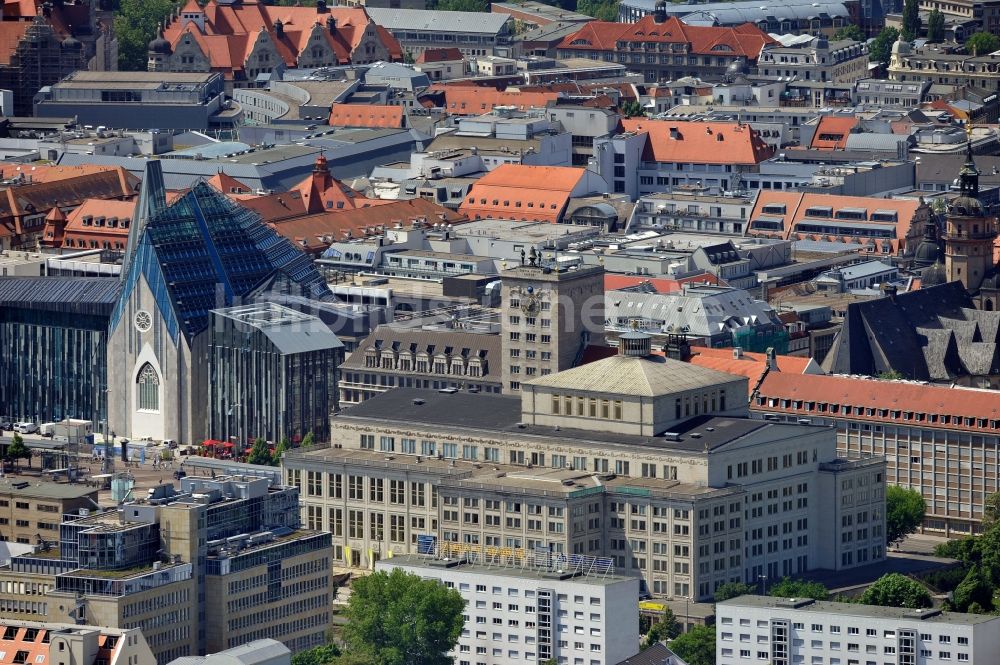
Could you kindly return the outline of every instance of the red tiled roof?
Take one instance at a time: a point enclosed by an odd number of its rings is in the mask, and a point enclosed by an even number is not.
[[[692,364],[733,374],[745,376],[752,380],[747,387],[752,391],[758,379],[762,376],[767,365],[766,354],[742,351],[739,358],[734,358],[734,348],[723,348],[719,349],[704,347],[692,347],[692,356],[690,360]],[[775,358],[779,372],[795,374],[816,373],[821,371],[817,363],[810,358],[785,355],[777,355]]]
[[[424,64],[440,62],[463,61],[464,57],[461,51],[457,48],[428,48],[415,59],[415,64]]]
[[[886,221],[842,220],[853,224],[889,224],[895,226],[895,237],[887,239],[875,239],[876,249],[881,249],[886,242],[892,253],[897,253],[903,246],[910,231],[914,216],[921,205],[920,200],[904,199],[888,199],[873,197],[856,197],[827,194],[760,190],[751,216],[751,227],[747,230],[750,235],[776,236],[785,239],[799,240],[814,235],[797,231],[797,224],[806,221],[822,221],[815,218],[809,218],[806,213],[812,208],[829,207],[836,211],[845,208],[857,208],[866,210],[869,215],[876,210],[891,210],[897,212],[897,222]],[[756,231],[752,225],[759,216],[782,218],[783,222],[783,231]],[[849,242],[865,242],[868,238],[857,236],[824,236],[820,239]],[[784,205],[785,213],[763,212],[766,206]]]
[[[102,247],[105,241],[110,243],[112,248],[124,248],[128,233],[128,227],[121,224],[125,221],[131,222],[136,204],[136,198],[125,200],[87,199],[67,215],[64,234],[60,245],[69,248],[91,248],[91,241],[96,242],[98,247]],[[117,217],[118,221],[115,227],[104,226],[83,225],[83,217],[112,219]]]
[[[833,116],[827,115],[820,118],[809,148],[825,150],[842,150],[846,148],[847,140],[853,128],[857,126],[859,120],[854,116]]]
[[[342,127],[380,128],[402,128],[405,124],[402,106],[365,104],[352,104],[336,103],[332,105],[328,125]]]
[[[0,21],[0,64],[9,65],[12,57],[16,51],[18,45],[24,37],[31,24],[31,21]]]
[[[254,190],[249,186],[242,182],[220,171],[205,182],[219,191],[229,196],[240,195],[253,195]]]
[[[606,292],[628,288],[644,284],[648,284],[655,289],[657,293],[665,294],[680,291],[682,287],[677,280],[665,278],[655,278],[640,276],[634,276],[611,273],[605,273],[604,280],[604,288]]]
[[[883,423],[917,424],[929,428],[959,428],[969,431],[1000,432],[1000,392],[897,381],[892,382],[844,376],[807,375],[771,371],[761,384],[758,401],[751,404],[751,409],[768,412],[835,415],[837,417]],[[838,405],[838,412],[832,412],[829,405]],[[955,417],[962,417],[962,422],[956,424]],[[782,406],[782,400],[789,400],[788,406]],[[947,416],[950,422],[944,423],[942,416]],[[844,407],[850,407],[850,414],[845,413]],[[917,420],[917,414],[923,414],[922,420]],[[826,405],[825,410],[820,410],[820,405]],[[873,413],[868,415],[867,409],[872,409]]]
[[[645,160],[666,163],[680,163],[756,165],[773,155],[774,149],[762,140],[751,126],[734,122],[694,122],[670,120],[652,120],[644,118],[622,119],[621,123],[625,131],[649,134],[643,155]]]
[[[210,1],[203,9],[205,27],[203,33],[194,22],[185,22],[183,18],[174,21],[164,32],[164,36],[175,48],[185,34],[189,34],[209,59],[213,70],[225,72],[228,78],[243,70],[245,61],[264,32],[268,35],[279,55],[288,67],[296,67],[299,55],[316,35],[328,44],[341,64],[348,64],[364,39],[368,27],[373,26],[380,42],[387,49],[390,59],[401,60],[402,54],[398,41],[382,28],[374,25],[362,7],[330,7],[322,14],[314,7],[293,7],[271,6],[250,0],[225,5]],[[327,28],[326,22],[330,17],[337,23],[333,31]],[[279,37],[275,25],[280,20],[283,34]]]
[[[584,169],[571,167],[530,166],[516,164],[502,164],[475,182],[459,209],[470,218],[489,218],[557,222],[563,213],[573,191],[584,175]]]
[[[276,231],[293,242],[304,251],[315,254],[322,252],[333,242],[342,242],[349,231],[353,237],[363,237],[365,227],[381,226],[390,227],[396,222],[422,218],[454,224],[466,222],[467,218],[461,214],[424,199],[417,198],[412,200],[372,201],[373,205],[338,211],[330,211],[288,219],[270,224]]]
[[[443,92],[445,97],[444,110],[451,115],[478,115],[492,111],[495,106],[514,106],[521,110],[533,108],[544,108],[553,103],[560,97],[560,93],[551,91],[541,92],[526,92],[518,90],[506,90],[502,91],[492,88],[468,85],[435,85],[429,91]]]
[[[749,23],[734,27],[694,26],[685,24],[675,17],[670,17],[663,23],[657,24],[653,15],[649,15],[632,24],[593,21],[586,24],[577,32],[565,37],[557,48],[564,49],[589,49],[603,51],[615,51],[620,41],[633,42],[677,43],[689,44],[689,53],[699,55],[713,55],[727,57],[742,56],[755,61],[764,46],[778,43],[755,26]]]

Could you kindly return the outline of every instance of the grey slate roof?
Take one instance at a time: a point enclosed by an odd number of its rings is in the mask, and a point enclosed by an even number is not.
[[[1000,372],[1000,312],[977,310],[961,282],[956,281],[897,295],[848,305],[843,327],[823,364],[824,369],[832,373],[874,375],[888,371],[897,371],[906,378],[918,380],[946,381],[966,376],[982,376]]]
[[[394,347],[401,351],[424,352],[433,355],[451,347],[453,355],[466,353],[470,357],[481,357],[485,362],[482,379],[498,380],[502,364],[501,336],[494,334],[469,332],[457,330],[427,330],[381,325],[359,344],[356,349],[343,364],[342,369],[365,369],[365,351],[372,347],[382,349]],[[369,368],[375,372],[378,368]]]
[[[281,642],[271,639],[260,639],[212,655],[183,657],[171,661],[168,665],[279,665],[291,663],[291,651]]]
[[[444,32],[478,34],[498,34],[510,18],[508,14],[498,13],[449,11],[405,9],[365,8],[368,14],[375,23],[389,30]]]
[[[657,642],[648,648],[635,655],[620,662],[616,665],[686,665],[686,662],[682,660],[677,656],[662,642]]]

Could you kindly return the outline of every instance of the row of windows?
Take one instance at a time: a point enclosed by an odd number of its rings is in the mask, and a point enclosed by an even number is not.
[[[619,421],[623,419],[623,400],[615,400],[588,398],[577,396],[552,394],[551,399],[551,413],[555,415],[567,415],[586,416],[592,418],[612,419]]]

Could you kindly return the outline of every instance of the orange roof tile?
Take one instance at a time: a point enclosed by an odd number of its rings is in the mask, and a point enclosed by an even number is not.
[[[340,127],[385,128],[401,128],[406,125],[402,106],[387,105],[334,103],[332,107],[328,125]]]
[[[818,123],[809,148],[824,150],[841,150],[846,149],[847,140],[851,132],[858,125],[858,119],[854,116],[835,116],[827,115],[821,117]]]
[[[445,97],[444,110],[451,115],[478,115],[492,111],[497,106],[512,106],[522,110],[533,108],[544,108],[553,103],[560,97],[560,93],[552,91],[538,92],[527,92],[509,89],[502,91],[492,88],[470,85],[433,85],[431,91],[443,92]]]
[[[931,385],[900,381],[884,381],[857,377],[797,374],[782,372],[770,372],[759,388],[759,401],[750,408],[770,412],[782,412],[807,414],[830,413],[830,405],[838,405],[839,417],[883,423],[919,423],[920,427],[932,428],[959,427],[964,430],[997,432],[1000,428],[1000,391]],[[964,420],[959,424],[942,422],[941,416],[948,416],[952,422],[958,416]],[[844,406],[851,407],[850,416],[844,413]],[[826,411],[818,411],[819,404],[827,405]],[[781,400],[790,400],[789,406],[782,406]],[[924,414],[923,420],[916,420],[916,414]],[[866,414],[869,408],[873,409],[872,415]],[[930,415],[935,416],[935,422],[930,421]]]
[[[532,166],[515,164],[502,164],[475,182],[459,209],[471,218],[491,218],[536,221],[558,222],[574,190],[584,176],[584,169],[571,167]]]
[[[653,120],[642,118],[631,118],[620,121],[625,131],[649,134],[643,157],[648,161],[671,163],[685,163],[714,164],[719,163],[749,165],[756,165],[773,155],[774,149],[763,141],[751,126],[734,122],[696,122],[669,120]]]
[[[724,348],[692,347],[692,364],[733,374],[745,376],[751,379],[756,380],[762,376],[767,363],[766,354],[753,352],[741,351],[740,358],[734,358],[734,348]],[[812,358],[783,355],[777,355],[775,359],[777,363],[778,371],[785,373],[798,374],[814,374],[821,373],[819,366]],[[750,390],[754,388],[755,380],[749,384]]]
[[[304,251],[315,254],[322,252],[333,242],[343,241],[348,233],[353,237],[363,237],[365,227],[380,226],[390,227],[397,221],[404,222],[418,218],[422,218],[456,224],[469,221],[464,215],[423,199],[418,198],[410,200],[374,201],[358,208],[336,211],[329,211],[288,219],[270,224],[276,231],[293,242]]]
[[[252,195],[254,191],[251,187],[240,181],[220,171],[206,181],[210,185],[222,193],[229,195]]]
[[[865,210],[868,217],[876,210],[896,211],[897,222],[853,219],[841,220],[853,224],[889,224],[895,227],[895,237],[884,239],[875,239],[877,249],[881,249],[883,243],[888,243],[892,254],[902,249],[910,232],[914,217],[921,205],[920,200],[906,199],[887,199],[875,197],[857,197],[826,194],[760,190],[751,217],[751,225],[748,229],[748,235],[798,240],[815,235],[812,231],[801,231],[798,225],[804,222],[820,222],[827,218],[812,217],[807,214],[811,209],[831,208],[834,214],[843,208],[855,208]],[[782,231],[755,230],[752,222],[761,216],[780,218],[783,226]],[[847,242],[865,242],[868,238],[861,236],[829,236],[820,234],[819,238]],[[783,206],[785,213],[775,212],[776,206]],[[764,212],[765,207],[770,207],[770,211]]]
[[[680,291],[682,287],[677,280],[665,278],[655,278],[640,276],[634,276],[611,273],[605,273],[604,280],[604,287],[605,291],[613,291],[633,287],[642,284],[648,284],[654,288],[657,293],[665,294]]]
[[[557,48],[614,51],[620,41],[688,44],[690,54],[732,57],[742,56],[755,61],[764,46],[777,42],[751,23],[735,27],[695,26],[685,24],[675,17],[669,17],[664,23],[658,24],[653,16],[649,15],[632,24],[593,21],[586,24],[577,32],[565,37]]]
[[[444,62],[463,61],[464,57],[461,51],[457,48],[427,48],[416,59],[415,64],[425,64],[439,62]]]
[[[0,21],[0,64],[10,64],[12,57],[16,51],[18,45],[22,40],[31,24],[29,21]]]

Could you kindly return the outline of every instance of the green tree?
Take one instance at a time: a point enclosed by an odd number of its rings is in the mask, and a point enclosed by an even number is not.
[[[986,55],[994,52],[1000,49],[1000,38],[988,32],[979,31],[970,36],[965,45],[967,52],[974,55]]]
[[[904,0],[902,19],[902,37],[904,41],[912,41],[920,36],[921,20],[919,13],[919,4],[918,0]]]
[[[914,533],[923,521],[926,510],[926,504],[921,494],[917,490],[907,489],[893,485],[889,485],[886,491],[886,541],[889,546],[899,543],[909,534]]]
[[[892,607],[904,607],[913,609],[931,607],[932,603],[930,595],[926,588],[917,582],[899,573],[889,573],[881,577],[867,589],[861,597],[861,603],[865,604]]]
[[[716,639],[716,632],[714,627],[698,625],[693,627],[687,632],[679,636],[669,643],[670,650],[689,665],[715,665]]]
[[[892,46],[899,37],[899,32],[896,28],[890,27],[885,27],[871,43],[869,46],[869,55],[870,61],[884,65],[888,64],[890,59]]]
[[[769,590],[769,595],[774,597],[791,598],[811,598],[817,600],[827,600],[829,597],[829,591],[822,583],[784,577],[784,578],[772,586]]]
[[[172,0],[120,0],[120,10],[115,14],[114,27],[118,43],[119,68],[124,71],[146,71],[149,42],[155,38],[160,25],[169,15],[177,3]]]
[[[741,582],[729,582],[719,586],[714,593],[714,598],[716,602],[721,602],[737,596],[755,594],[757,590],[754,585]]]
[[[843,40],[864,41],[865,37],[863,32],[859,26],[855,24],[851,24],[840,28],[834,33],[833,39],[836,41]]]
[[[630,118],[644,115],[644,111],[641,105],[637,100],[630,99],[623,102],[621,106],[622,114],[626,117]]]
[[[306,448],[310,448],[315,442],[315,437],[311,429],[304,437],[301,443],[301,447]]]
[[[488,5],[488,0],[438,0],[436,9],[444,11],[458,11],[481,12],[487,11]]]
[[[367,656],[380,665],[450,665],[453,661],[447,654],[456,644],[464,625],[463,612],[466,603],[457,591],[446,587],[436,580],[426,580],[395,568],[391,573],[380,571],[354,581],[346,612],[347,622],[343,630],[343,638],[352,652]]]
[[[890,369],[879,373],[877,379],[887,381],[896,380],[900,380],[905,378],[903,374],[898,371],[894,369]]]
[[[276,447],[272,457],[272,465],[277,466],[281,464],[282,455],[290,449],[290,443],[288,437],[283,437]]]
[[[984,499],[983,514],[981,524],[984,532],[990,530],[1000,522],[1000,492],[990,494]]]
[[[584,14],[591,16],[598,20],[612,22],[617,21],[618,17],[618,0],[579,0],[577,3],[577,11]]]
[[[248,464],[265,465],[272,465],[273,461],[271,453],[266,442],[263,438],[258,437],[254,442],[247,459]]]
[[[412,50],[407,49],[403,54],[403,62],[406,64],[415,64],[415,58],[413,54]]]
[[[927,26],[927,39],[931,42],[942,42],[945,38],[945,18],[942,12],[935,7],[928,15]]]
[[[968,572],[960,584],[955,588],[952,601],[956,611],[967,612],[972,605],[977,605],[982,609],[987,611],[993,609],[993,588],[989,580],[978,565],[974,565]]]
[[[297,653],[291,657],[291,665],[327,665],[332,662],[338,657],[342,655],[340,649],[334,644],[324,644]]]
[[[16,433],[13,436],[12,443],[7,447],[5,459],[10,461],[19,467],[19,460],[23,459],[27,459],[30,467],[30,462],[32,454],[31,450],[27,448],[20,434]]]
[[[660,641],[671,640],[681,634],[682,626],[670,608],[668,607],[664,611],[659,620],[653,623],[648,631],[642,644],[642,649],[645,649]]]

